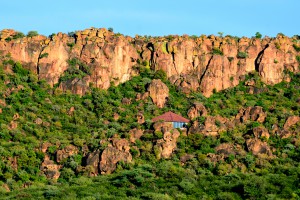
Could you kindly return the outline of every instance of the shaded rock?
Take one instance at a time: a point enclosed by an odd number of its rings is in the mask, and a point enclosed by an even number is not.
[[[131,100],[127,98],[123,98],[121,102],[122,102],[122,104],[126,105],[130,105],[131,104]]]
[[[246,140],[246,143],[248,150],[252,152],[254,154],[252,155],[265,154],[269,156],[273,156],[271,149],[267,143],[266,142],[262,142],[260,139],[254,138],[255,139],[250,139]]]
[[[243,146],[237,145],[236,145],[228,143],[223,143],[219,145],[215,148],[217,154],[223,154],[225,158],[232,154],[233,155],[246,155],[246,151],[241,147]]]
[[[236,119],[243,123],[249,120],[254,121],[258,121],[256,122],[262,123],[264,122],[267,115],[266,114],[263,110],[263,108],[259,106],[254,106],[256,107],[249,107],[245,109],[244,108],[240,109],[238,114],[236,115]]]
[[[263,127],[257,127],[253,128],[253,133],[255,137],[256,138],[260,138],[265,137],[263,138],[269,139],[270,135],[267,129]]]
[[[48,147],[52,146],[52,144],[48,142],[46,142],[42,144],[41,146],[41,150],[44,154],[45,152],[46,154]]]
[[[194,103],[194,105],[189,109],[187,114],[190,119],[194,119],[201,116],[207,116],[207,110],[203,104],[201,103]]]
[[[15,113],[13,117],[13,120],[16,120],[20,118],[20,115],[17,113]]]
[[[67,158],[73,155],[78,153],[78,148],[72,145],[69,145],[67,146],[61,150],[58,150],[56,153],[56,160],[58,163]]]
[[[137,120],[139,124],[143,124],[145,121],[144,115],[140,112],[137,114]]]
[[[72,115],[74,113],[75,109],[75,107],[73,105],[68,111],[68,115]],[[77,94],[77,93],[76,92],[76,94]]]
[[[34,122],[39,125],[43,123],[42,119],[41,118],[37,118]]]
[[[186,155],[182,155],[180,158],[181,163],[185,164],[186,162],[194,158],[195,156],[192,154],[184,154]]]
[[[153,79],[148,87],[149,96],[150,96],[154,104],[158,106],[159,108],[163,108],[165,104],[166,103],[169,96],[169,88],[159,79]]]
[[[161,157],[164,158],[170,158],[170,157],[175,149],[176,149],[177,145],[177,140],[180,135],[179,131],[176,129],[172,129],[170,132],[168,131],[163,132],[164,134],[162,139],[157,140],[157,142],[155,146],[156,149],[158,149],[157,155],[159,159]]]
[[[228,121],[227,119],[220,116],[207,116],[204,122],[204,124],[200,124],[198,121],[194,121],[192,125],[189,130],[188,134],[194,134],[198,133],[202,134],[206,136],[218,136],[220,132],[227,130],[226,124]]]
[[[129,149],[127,152],[118,150],[117,148],[113,147],[108,147],[102,152],[100,164],[100,168],[101,174],[109,174],[113,172],[116,168],[117,163],[121,161],[127,162],[131,162],[132,160],[132,156],[129,152]]]
[[[89,172],[88,176],[97,176],[99,173],[100,168],[99,170],[100,155],[100,151],[98,150],[96,150],[96,151],[89,153],[86,160],[86,165],[89,166],[90,166],[91,170]]]
[[[130,137],[130,141],[131,143],[135,143],[136,140],[141,138],[141,137],[143,134],[143,130],[135,128],[131,130],[130,131],[129,133]]]
[[[173,128],[173,127],[172,123],[166,122],[162,122],[159,121],[155,122],[153,126],[155,132],[156,131],[160,131],[164,133],[165,132],[171,131]]]
[[[43,162],[42,163],[40,169],[46,176],[47,178],[57,180],[59,178],[60,174],[59,170],[60,170],[62,166],[60,165],[55,164],[54,161],[50,160],[49,156],[47,155],[46,155]]]

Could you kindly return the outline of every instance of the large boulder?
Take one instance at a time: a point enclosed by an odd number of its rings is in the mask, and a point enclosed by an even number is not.
[[[60,165],[55,164],[54,161],[50,160],[50,157],[47,155],[46,155],[43,162],[42,163],[40,169],[46,176],[47,178],[57,180],[59,178],[60,174],[59,170],[60,170],[62,166]]]
[[[153,80],[152,80],[148,88],[149,95],[151,98],[154,104],[158,106],[159,108],[163,108],[168,99],[169,95],[169,88],[159,79],[155,79]]]
[[[208,113],[206,108],[205,107],[202,103],[194,103],[194,105],[189,109],[187,114],[190,119],[194,119],[201,116],[207,116],[207,112]]]
[[[299,121],[300,123],[300,117],[298,116],[292,116],[288,117],[288,118],[285,123],[283,128],[285,129],[283,130],[289,130],[290,127],[298,123]]]
[[[158,151],[156,156],[159,158],[161,157],[164,158],[170,158],[174,150],[176,149],[177,145],[177,140],[180,135],[179,131],[176,129],[172,129],[171,131],[167,131],[163,133],[163,139],[159,139],[156,144],[155,147]]]
[[[272,151],[269,145],[265,142],[263,142],[259,139],[255,138],[250,138],[252,139],[248,139],[246,142],[247,147],[249,151],[253,153],[253,155],[265,154],[271,157],[272,155],[273,157]]]
[[[240,109],[238,114],[236,116],[236,120],[237,120],[242,123],[243,123],[250,120],[252,121],[256,121],[260,123],[262,123],[264,122],[267,115],[263,110],[263,108],[259,106],[255,106],[253,107],[249,107],[245,109],[245,108]]]
[[[71,156],[78,153],[78,148],[72,145],[70,145],[66,146],[66,147],[62,149],[57,151],[56,154],[56,160],[58,163]]]

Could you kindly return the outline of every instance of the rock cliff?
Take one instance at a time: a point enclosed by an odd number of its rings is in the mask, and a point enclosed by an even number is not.
[[[235,86],[251,71],[257,71],[265,84],[275,84],[289,79],[287,71],[299,72],[299,65],[297,59],[300,41],[297,37],[290,38],[280,34],[275,38],[239,38],[230,36],[220,37],[210,36],[190,37],[186,35],[180,36],[152,37],[131,37],[113,33],[105,29],[90,28],[82,31],[78,31],[73,34],[58,33],[47,37],[39,35],[31,37],[15,38],[15,30],[2,30],[0,36],[0,51],[3,57],[9,54],[13,60],[21,62],[24,66],[38,74],[40,79],[45,79],[51,85],[56,84],[70,66],[70,60],[76,59],[75,67],[86,72],[80,77],[72,77],[68,80],[60,83],[60,89],[68,90],[78,94],[84,94],[90,84],[99,88],[107,89],[112,83],[116,85],[125,82],[138,73],[139,66],[149,67],[154,70],[161,70],[165,71],[169,79],[185,92],[196,90],[201,92],[206,96],[210,96],[214,91],[218,91]],[[88,70],[83,67],[88,65]]]

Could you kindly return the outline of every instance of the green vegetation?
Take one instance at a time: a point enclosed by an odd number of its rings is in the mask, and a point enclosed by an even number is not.
[[[262,34],[260,32],[256,32],[255,37],[259,39],[263,38],[262,37]]]
[[[298,52],[300,52],[300,47],[298,45],[294,44],[293,45],[294,49]]]
[[[237,58],[243,58],[241,59],[246,58],[248,57],[248,54],[245,52],[240,52],[242,51],[238,52]]]
[[[31,37],[38,36],[38,32],[36,31],[30,31],[27,33],[27,37]]]
[[[138,67],[140,75],[118,86],[113,86],[106,91],[93,88],[83,97],[68,93],[58,93],[56,88],[52,88],[44,81],[40,79],[7,56],[0,67],[0,107],[2,112],[0,116],[0,199],[193,199],[298,199],[300,195],[300,165],[299,134],[282,139],[272,131],[274,123],[282,128],[288,116],[300,116],[300,106],[297,102],[300,98],[300,74],[290,74],[291,83],[282,82],[273,86],[267,86],[262,83],[256,73],[249,74],[237,87],[214,93],[211,97],[205,98],[201,93],[195,92],[187,96],[179,91],[167,79],[163,71],[154,72],[143,66]],[[147,133],[136,142],[137,150],[132,147],[133,163],[118,163],[116,172],[110,175],[100,175],[96,177],[88,177],[88,168],[84,167],[84,147],[87,146],[89,152],[96,150],[103,151],[106,146],[102,142],[116,134],[123,138],[129,138],[129,131],[134,128],[151,129],[151,118],[170,110],[185,116],[193,102],[202,102],[208,110],[209,115],[231,118],[237,115],[240,108],[252,106],[262,106],[267,115],[265,122],[261,123],[251,121],[234,127],[228,131],[221,133],[219,137],[206,137],[201,134],[182,135],[178,138],[176,151],[170,159],[157,159],[152,147],[155,138],[162,138],[161,133]],[[255,156],[250,152],[231,155],[218,161],[214,161],[208,156],[216,153],[215,148],[222,143],[237,144],[243,149],[247,149],[245,139],[253,127],[265,126],[272,136],[266,141],[274,150],[274,157]],[[57,182],[47,179],[40,169],[45,156],[41,149],[41,145],[46,142],[52,144],[48,149],[48,156],[56,163],[55,153],[69,144],[76,146],[79,150],[77,154],[65,159],[61,162],[61,175]],[[150,98],[143,100],[136,100],[136,94],[145,92],[152,79],[161,78],[169,88],[171,94],[165,108],[159,109],[153,104]],[[61,78],[62,81],[90,74],[89,67],[74,58],[68,61],[70,67]],[[246,80],[255,80],[255,87],[263,90],[256,94],[249,94],[245,85]],[[146,122],[142,124],[136,123],[136,114],[142,110]],[[188,154],[194,155],[183,164],[181,157]],[[131,104],[122,104],[122,98],[132,99]],[[10,67],[14,73],[5,73],[4,67]],[[201,124],[207,119],[203,116],[196,119]],[[299,131],[299,123],[291,128]],[[221,121],[215,121],[216,126],[222,126]],[[68,112],[73,106],[75,111],[71,114]],[[4,184],[12,191],[6,192]],[[114,118],[115,113],[119,114],[119,119]],[[16,127],[12,128],[12,122],[17,123]],[[42,123],[36,123],[38,118],[42,120]],[[17,166],[13,163],[16,158]]]
[[[219,55],[223,56],[223,52],[219,49],[220,48],[214,47],[212,51],[213,54],[215,55]]]

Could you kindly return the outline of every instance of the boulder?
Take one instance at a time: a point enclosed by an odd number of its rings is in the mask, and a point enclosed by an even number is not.
[[[262,123],[264,122],[267,115],[263,110],[263,108],[259,106],[254,106],[256,107],[249,107],[245,109],[244,108],[240,109],[238,115],[237,113],[236,118],[239,122],[243,123],[250,120],[252,121],[256,121],[260,123]]]
[[[173,152],[176,149],[177,145],[177,140],[180,135],[179,131],[176,129],[172,129],[170,132],[168,131],[163,132],[163,139],[161,139],[157,140],[157,142],[155,146],[156,150],[157,148],[158,150],[157,154],[158,153],[157,157],[160,158],[160,157],[165,158],[170,158]]]
[[[99,168],[100,156],[100,152],[101,151],[97,150],[93,152],[92,152],[87,155],[86,164],[88,167],[89,165],[92,170],[90,170],[88,176],[97,176],[99,173]]]
[[[157,105],[158,108],[163,108],[168,99],[169,95],[169,88],[159,79],[153,79],[148,87],[149,96],[150,96],[154,104]]]
[[[256,139],[257,138],[263,138],[261,137],[268,139],[269,139],[270,135],[267,129],[263,127],[257,127],[253,128],[253,133]]]
[[[131,130],[130,131],[129,133],[130,137],[130,141],[131,143],[135,143],[136,140],[141,138],[141,137],[143,134],[143,130],[135,128]]]
[[[188,116],[191,120],[201,116],[207,116],[207,112],[208,113],[206,108],[205,107],[202,103],[194,103],[194,105],[189,109],[187,114]]]
[[[62,149],[57,151],[56,154],[56,160],[58,163],[71,156],[78,153],[78,148],[72,145],[70,145],[66,146],[66,147]]]
[[[59,178],[60,174],[59,170],[60,170],[62,166],[60,165],[55,164],[54,161],[50,160],[49,156],[47,155],[46,155],[43,162],[42,163],[40,169],[46,176],[47,178],[57,180]]]
[[[246,140],[246,143],[248,150],[252,152],[253,154],[254,155],[265,154],[271,157],[272,156],[273,156],[271,149],[269,146],[266,142],[262,142],[261,140],[256,138],[254,138]]]
[[[288,117],[285,123],[283,128],[285,129],[283,130],[289,130],[290,127],[298,123],[299,121],[300,123],[300,117],[298,116],[291,116],[289,117]]]

